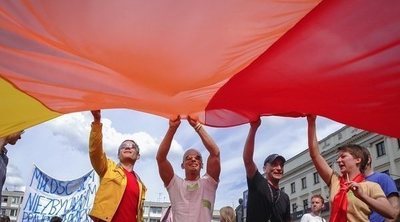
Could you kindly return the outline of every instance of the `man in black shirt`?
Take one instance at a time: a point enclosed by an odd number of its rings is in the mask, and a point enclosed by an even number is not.
[[[265,222],[269,221],[274,222],[285,222],[290,221],[290,201],[288,195],[279,189],[279,182],[283,175],[283,169],[285,161],[285,158],[277,154],[270,154],[265,160],[263,170],[265,174],[265,177],[260,174],[253,159],[255,136],[257,130],[261,123],[260,118],[258,120],[250,123],[250,128],[244,149],[243,156],[244,164],[246,169],[248,188],[248,196],[246,221],[251,222]]]

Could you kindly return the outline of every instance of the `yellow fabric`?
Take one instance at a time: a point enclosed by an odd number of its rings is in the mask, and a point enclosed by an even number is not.
[[[54,112],[50,110],[42,104],[35,99],[31,97],[25,93],[20,91],[7,81],[0,77],[0,87],[1,103],[0,116],[2,117],[0,123],[0,137],[3,137],[38,124],[61,115],[60,113]],[[18,119],[18,121],[14,120]]]
[[[352,191],[349,191],[347,195],[348,200],[347,217],[347,221],[352,222],[359,222],[363,221],[368,222],[371,211],[367,204],[362,201],[355,196]],[[360,182],[361,189],[371,197],[375,199],[379,197],[386,197],[383,191],[377,183],[372,182],[368,181]],[[340,187],[339,182],[339,177],[336,173],[331,177],[330,190],[330,201],[332,205],[333,200],[338,191]]]
[[[108,159],[103,150],[102,141],[102,124],[97,124],[93,123],[89,141],[89,153],[91,162],[94,169],[100,177],[100,185],[96,194],[92,210],[89,214],[93,220],[98,221],[98,219],[105,221],[111,221],[116,211],[124,193],[127,184],[127,180],[122,168],[112,160]],[[137,175],[139,187],[139,194],[138,215],[137,222],[143,222],[143,207],[145,198],[146,188]]]

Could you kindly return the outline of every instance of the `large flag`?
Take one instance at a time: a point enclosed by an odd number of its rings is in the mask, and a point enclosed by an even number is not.
[[[211,0],[174,2],[159,0],[145,1],[133,0],[111,1],[85,0],[34,0],[0,0],[0,137],[67,113],[96,109],[123,108],[138,110],[168,118],[177,115],[198,115],[204,123],[211,126],[224,127],[246,123],[260,116],[272,115],[298,117],[307,114],[317,114],[351,126],[400,138],[400,0],[355,0],[347,1],[292,0],[286,1],[267,0],[263,1],[233,0],[228,2]]]
[[[25,192],[18,219],[18,221],[28,222],[50,221],[51,218],[55,216],[61,217],[63,221],[76,222],[85,222],[92,221],[88,215],[93,203],[98,184],[98,179],[93,170],[92,170],[85,175],[77,179],[68,181],[62,181],[51,177],[35,166],[34,167],[32,176]]]

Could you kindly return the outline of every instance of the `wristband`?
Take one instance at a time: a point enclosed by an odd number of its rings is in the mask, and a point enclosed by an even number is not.
[[[194,128],[197,132],[202,128],[202,124],[201,123],[197,123],[194,127]]]

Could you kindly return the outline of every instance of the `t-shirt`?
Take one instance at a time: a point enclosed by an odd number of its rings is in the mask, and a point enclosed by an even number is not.
[[[369,206],[354,195],[354,193],[350,190],[347,194],[348,201],[347,214],[347,220],[351,222],[369,221],[369,216],[371,213]],[[359,183],[360,186],[363,192],[367,194],[370,197],[376,199],[380,197],[385,197],[384,193],[378,184],[373,182],[368,181],[364,181]],[[339,177],[335,172],[332,176],[330,184],[330,201],[332,205],[333,200],[340,188]]]
[[[127,178],[127,184],[123,195],[121,201],[113,218],[112,217],[112,222],[136,222],[137,220],[137,214],[139,195],[139,187],[137,179],[134,172],[128,172],[127,170],[123,169],[125,174]]]
[[[191,181],[185,180],[176,175],[173,177],[167,187],[167,189],[171,203],[173,218],[174,222],[185,222],[190,221],[207,222],[212,220],[212,216],[215,199],[216,190],[219,183],[212,178],[212,177],[206,174],[199,179],[195,181]]]
[[[321,217],[317,215],[314,215],[310,213],[307,213],[303,215],[300,222],[326,222],[326,220]]]
[[[396,185],[393,179],[388,175],[384,173],[376,172],[374,172],[374,173],[366,177],[366,180],[369,181],[378,183],[384,192],[387,198],[388,197],[393,195],[395,196],[399,196],[399,194],[397,190]],[[386,219],[383,219],[385,218],[376,212],[374,210],[370,216],[370,221],[373,222],[382,222]]]
[[[251,222],[265,222],[269,220],[272,222],[290,221],[290,203],[288,195],[284,192],[271,186],[263,176],[257,170],[253,178],[247,178],[248,188],[248,199],[247,208],[246,221]]]

